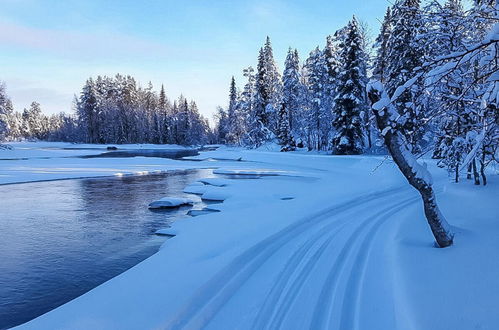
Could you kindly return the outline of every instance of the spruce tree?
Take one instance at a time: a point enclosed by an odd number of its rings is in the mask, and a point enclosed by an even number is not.
[[[257,147],[272,139],[277,129],[276,124],[276,110],[280,104],[281,87],[280,76],[274,61],[272,47],[268,36],[264,46],[260,49],[258,58],[255,89],[255,103],[253,112],[250,118],[248,137],[251,145]]]
[[[299,58],[297,50],[293,50],[289,48],[285,63],[285,67],[283,75],[283,83],[282,102],[285,107],[288,114],[288,124],[290,137],[294,139],[294,138],[302,136],[303,128],[301,124],[303,116],[304,99],[303,94],[303,86],[301,82]],[[280,115],[279,118],[283,118]]]
[[[237,104],[238,94],[235,79],[232,75],[229,91],[229,103],[227,111],[228,117],[228,130],[227,143],[232,144],[239,142],[238,131],[237,109]]]
[[[374,59],[372,76],[383,83],[385,83],[387,79],[387,69],[389,56],[388,55],[389,50],[388,47],[389,38],[392,31],[392,23],[391,10],[388,6],[381,27],[380,32],[375,41],[374,47],[376,47],[376,55]]]
[[[329,135],[331,131],[331,126],[332,114],[330,104],[330,98],[327,87],[329,82],[328,69],[323,51],[317,47],[311,53],[305,64],[307,89],[308,111],[307,121],[308,135],[308,147],[311,149],[322,150],[326,148],[330,139]]]
[[[357,20],[355,17],[347,24],[346,35],[340,56],[340,61],[342,65],[338,80],[334,109],[334,118],[333,125],[336,131],[333,141],[334,154],[358,154],[362,152],[363,148],[363,136],[362,121],[360,115],[366,104],[365,91],[365,77],[362,76],[364,63],[363,62],[364,56],[362,48],[362,39],[359,29]]]
[[[281,79],[273,56],[273,52],[269,36],[267,38],[265,44],[260,50],[258,58],[256,80],[256,97],[255,112],[261,124],[256,125],[252,128],[260,130],[258,139],[263,139],[260,143],[271,138],[273,135],[268,133],[276,132],[276,118],[278,106],[280,103],[281,87]],[[262,126],[261,128],[257,128],[257,126]]]
[[[77,112],[79,118],[81,122],[81,126],[85,128],[85,141],[89,143],[97,143],[97,132],[99,123],[97,119],[97,98],[95,86],[94,82],[92,78],[89,78],[86,82],[83,88],[78,104]]]
[[[282,103],[278,113],[278,139],[281,146],[281,152],[290,151],[295,150],[295,145],[294,141],[291,136],[289,114],[288,109],[285,103]]]
[[[334,99],[336,87],[337,80],[339,72],[341,66],[339,60],[339,49],[337,43],[331,35],[326,38],[326,45],[324,51],[325,62],[327,69],[327,79],[325,87],[330,101]],[[332,107],[332,102],[328,105]]]
[[[422,26],[419,0],[397,0],[393,7],[392,16],[392,31],[388,40],[388,53],[386,69],[386,89],[389,95],[394,95],[396,89],[401,86],[414,77],[417,68],[421,67],[424,53],[418,37],[421,31]],[[421,84],[414,84],[411,89],[406,89],[402,94],[398,96],[394,102],[396,108],[400,116],[396,124],[401,126],[403,134],[409,142],[414,151],[418,151],[420,148],[419,144],[423,135],[424,116],[425,116],[424,102],[420,99],[424,94]]]

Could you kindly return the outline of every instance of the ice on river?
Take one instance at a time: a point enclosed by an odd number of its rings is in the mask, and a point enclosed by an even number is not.
[[[191,205],[195,202],[193,200],[188,198],[174,197],[165,197],[158,200],[154,201],[149,204],[149,208],[153,209],[164,208],[171,208],[178,207],[184,205]]]

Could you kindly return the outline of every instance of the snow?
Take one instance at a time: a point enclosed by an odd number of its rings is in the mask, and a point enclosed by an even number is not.
[[[112,159],[100,164],[101,159],[74,159],[72,165],[79,172],[100,175],[103,168],[118,169],[124,173],[133,173],[131,169],[141,170],[149,165],[156,170],[210,167],[225,175],[241,174],[264,175],[256,179],[229,179],[226,186],[204,185],[204,194],[225,196],[223,203],[209,206],[221,212],[180,220],[158,233],[175,236],[167,240],[157,253],[120,275],[62,306],[18,328],[25,329],[81,329],[85,328],[132,329],[141,328],[280,329],[495,329],[499,323],[499,259],[495,257],[499,251],[499,203],[499,176],[490,172],[488,187],[475,186],[465,180],[460,185],[449,182],[446,171],[438,168],[433,160],[426,160],[427,168],[421,167],[432,175],[440,209],[453,227],[456,245],[443,249],[435,248],[432,235],[425,220],[420,197],[407,183],[394,164],[380,156],[330,156],[304,152],[285,153],[222,147],[218,150],[201,153],[203,159],[235,159],[242,157],[246,162],[222,161],[178,161],[150,158]],[[48,178],[72,177],[72,171],[56,172],[64,158],[55,160],[29,159],[24,169],[17,172],[4,167],[15,165],[10,161],[0,161],[0,174],[8,173],[11,182]],[[57,173],[35,174],[36,168],[45,167]]]
[[[210,188],[205,191],[202,195],[201,197],[203,200],[216,201],[224,201],[232,195],[225,190],[217,188],[213,187],[215,188]]]
[[[280,171],[265,169],[218,169],[213,171],[216,174],[237,175],[265,176],[276,176],[285,174],[285,172],[284,171]]]
[[[200,182],[196,182],[189,185],[184,188],[183,192],[186,193],[201,195],[205,192],[207,188],[206,185]]]
[[[153,209],[162,208],[171,208],[178,207],[184,205],[191,205],[195,202],[193,200],[188,198],[174,197],[165,197],[158,200],[154,201],[149,204],[149,208]]]
[[[214,186],[221,187],[227,186],[229,184],[229,180],[221,178],[204,178],[199,180],[198,181],[202,184]]]

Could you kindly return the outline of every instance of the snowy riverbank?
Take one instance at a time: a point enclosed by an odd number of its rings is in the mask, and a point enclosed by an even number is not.
[[[59,158],[0,161],[0,179],[2,183],[84,176],[115,175],[119,173],[196,168],[212,168],[224,173],[269,173],[275,175],[253,180],[227,180],[224,185],[210,185],[206,188],[214,195],[224,195],[225,202],[216,208],[222,211],[176,222],[173,228],[177,236],[167,241],[159,252],[131,269],[76,299],[22,326],[28,329],[77,329],[100,328],[112,329],[161,328],[241,328],[426,329],[494,329],[499,322],[499,262],[495,256],[499,251],[499,204],[499,177],[491,174],[488,187],[477,187],[466,181],[456,184],[450,182],[445,172],[430,163],[441,208],[456,233],[455,246],[445,249],[434,248],[433,239],[424,219],[421,203],[415,190],[409,187],[394,165],[383,157],[361,156],[334,156],[221,148],[216,151],[204,152],[188,161],[153,158],[101,159]]]

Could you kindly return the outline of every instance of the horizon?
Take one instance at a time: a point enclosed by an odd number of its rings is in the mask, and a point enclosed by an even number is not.
[[[243,1],[236,4],[226,1],[211,4],[201,1],[179,4],[154,2],[147,5],[142,5],[128,1],[121,2],[113,1],[102,4],[92,1],[85,2],[69,1],[61,3],[32,0],[2,0],[3,11],[0,15],[0,64],[4,69],[0,80],[5,82],[16,111],[21,111],[35,101],[41,104],[42,111],[47,114],[63,112],[71,113],[73,97],[79,94],[87,78],[103,75],[113,76],[118,73],[133,76],[142,87],[151,82],[157,92],[164,85],[168,97],[173,100],[181,94],[197,103],[201,113],[211,121],[218,106],[226,107],[231,76],[235,77],[238,88],[244,85],[242,70],[249,66],[255,67],[258,51],[268,34],[271,40],[277,65],[282,70],[288,47],[297,48],[302,62],[316,46],[324,47],[326,37],[345,25],[353,15],[368,24],[372,39],[380,29],[378,20],[382,18],[389,3],[384,0],[369,0],[362,4],[362,8],[355,8],[353,3],[345,4],[338,1],[321,1],[311,4],[303,2],[289,3],[280,0],[262,1]],[[203,21],[194,19],[203,16]]]

